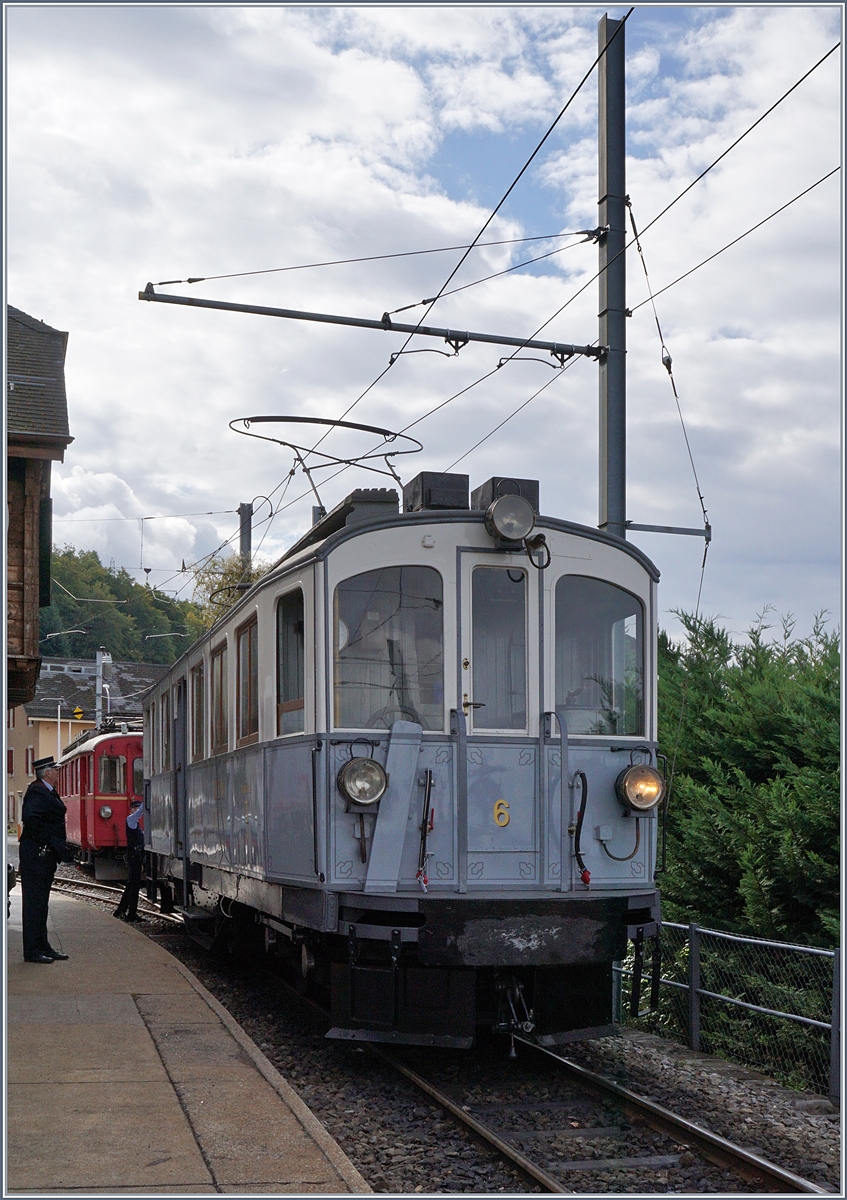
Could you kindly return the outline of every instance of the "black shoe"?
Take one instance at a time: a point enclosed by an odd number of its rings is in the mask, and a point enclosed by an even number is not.
[[[126,915],[123,919],[127,922],[134,923],[142,921],[142,918],[136,914],[131,915]]]
[[[39,952],[38,954],[31,956],[25,956],[24,961],[34,963],[43,963],[45,964],[54,962],[54,958],[50,955]]]
[[[69,959],[69,955],[68,955],[51,947],[44,952],[55,960],[60,960],[65,961]]]
[[[126,920],[126,914],[121,911],[115,910],[112,915],[117,918],[122,920]]]

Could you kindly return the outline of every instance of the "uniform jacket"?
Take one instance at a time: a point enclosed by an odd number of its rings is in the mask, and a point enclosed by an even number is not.
[[[42,846],[48,846],[61,861],[68,857],[69,849],[66,839],[66,826],[65,821],[66,807],[56,791],[50,788],[40,780],[36,780],[29,786],[23,800],[22,813],[23,828],[20,841],[29,840],[34,841]]]

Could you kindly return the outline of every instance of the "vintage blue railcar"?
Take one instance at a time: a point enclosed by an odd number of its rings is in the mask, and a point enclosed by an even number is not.
[[[217,940],[263,926],[266,947],[284,950],[331,1000],[333,1037],[468,1047],[482,1027],[524,1032],[549,1045],[612,1030],[612,962],[624,956],[628,939],[654,936],[660,917],[655,875],[658,820],[665,790],[656,755],[657,570],[638,548],[595,529],[538,514],[538,482],[495,477],[469,495],[468,476],[423,473],[399,494],[392,490],[357,490],[321,519],[182,656],[145,699],[146,836],[152,873],[175,889],[188,921]]]

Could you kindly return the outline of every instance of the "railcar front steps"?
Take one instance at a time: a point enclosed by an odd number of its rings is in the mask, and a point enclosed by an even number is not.
[[[211,949],[215,941],[216,926],[214,913],[210,913],[207,909],[197,906],[186,906],[174,905],[174,912],[182,917],[185,923],[186,932],[195,942],[207,950]]]

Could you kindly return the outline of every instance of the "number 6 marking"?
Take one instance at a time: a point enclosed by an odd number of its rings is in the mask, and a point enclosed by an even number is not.
[[[510,821],[509,804],[505,799],[499,799],[494,803],[493,813],[495,823],[500,827],[504,827],[508,825]]]

